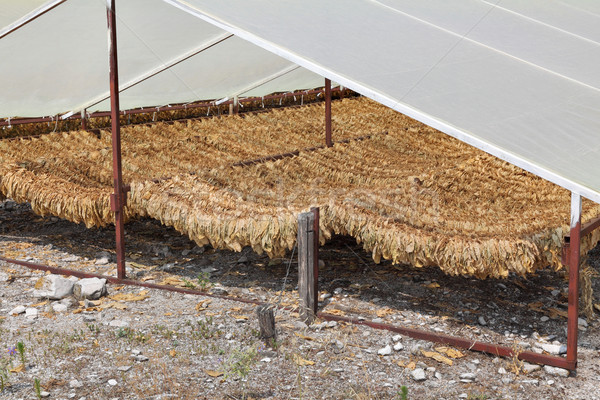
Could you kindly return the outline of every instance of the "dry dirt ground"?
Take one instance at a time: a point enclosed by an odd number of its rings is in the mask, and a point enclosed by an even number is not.
[[[402,399],[405,385],[408,399],[600,399],[600,323],[592,321],[580,332],[579,365],[576,376],[560,377],[541,368],[525,374],[516,361],[463,350],[459,354],[429,343],[362,326],[319,321],[307,328],[293,311],[281,310],[276,313],[277,340],[266,344],[260,339],[254,305],[224,299],[108,284],[108,296],[95,303],[72,302],[66,312],[54,312],[51,302],[33,297],[33,290],[42,273],[0,261],[0,369],[2,399],[37,399],[35,381],[42,395],[56,399]],[[436,268],[419,269],[374,262],[351,238],[337,237],[321,248],[322,267],[320,273],[321,307],[332,313],[424,329],[532,350],[549,343],[565,344],[566,280],[558,273],[543,270],[527,279],[512,276],[504,280],[484,280],[445,276]],[[294,258],[270,260],[245,249],[241,254],[202,248],[153,220],[140,220],[126,225],[129,276],[148,282],[169,283],[205,289],[213,293],[291,306],[296,304],[297,267]],[[115,274],[113,229],[91,229],[51,217],[42,218],[31,213],[29,206],[0,202],[0,254],[7,257],[105,274]],[[18,305],[38,309],[37,318],[10,314]],[[597,250],[589,259],[593,268],[600,268],[600,255]],[[19,353],[10,352],[20,341],[23,345],[24,367]],[[447,357],[440,362],[430,357],[433,352]],[[424,370],[424,380],[413,379],[419,369]],[[389,355],[377,354],[390,345]]]

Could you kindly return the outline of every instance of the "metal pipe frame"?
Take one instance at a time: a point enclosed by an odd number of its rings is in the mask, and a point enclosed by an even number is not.
[[[0,39],[12,33],[43,15],[52,10],[68,0],[56,0],[50,3],[45,4],[11,24],[6,27],[0,31]]]
[[[571,198],[570,240],[569,269],[568,314],[567,339],[567,361],[571,367],[570,369],[575,370],[577,365],[578,324],[579,310],[579,272],[580,258],[581,222],[582,200],[580,195],[572,193]]]
[[[136,114],[147,114],[156,112],[186,110],[189,109],[215,107],[215,101],[209,102],[189,103],[172,105],[155,107],[144,107],[120,111],[120,116]],[[310,90],[276,94],[260,97],[254,97],[238,99],[239,103],[246,103],[267,100],[272,100],[304,95],[311,95],[324,93],[324,89],[314,89]],[[54,122],[57,118],[55,115],[51,117],[34,117],[16,118],[8,120],[0,121],[0,127],[5,126],[50,122]],[[107,111],[102,111],[86,114],[88,119],[107,117],[111,116],[111,112]],[[62,120],[76,120],[82,118],[78,115],[74,114]],[[234,100],[229,100],[220,104],[225,105],[232,104]],[[333,88],[332,93],[340,92],[340,88]]]
[[[124,218],[123,211],[126,201],[126,193],[124,189],[122,174],[120,125],[119,114],[119,94],[118,71],[117,39],[116,24],[115,0],[107,0],[107,16],[109,44],[109,62],[110,68],[109,75],[110,79],[112,140],[112,160],[114,191],[110,198],[111,208],[115,215],[116,254],[117,258],[117,271],[119,280],[126,278],[125,259]]]
[[[332,95],[331,88],[331,79],[325,79],[325,121],[326,147],[333,147],[332,138],[332,131],[331,110],[331,99]]]

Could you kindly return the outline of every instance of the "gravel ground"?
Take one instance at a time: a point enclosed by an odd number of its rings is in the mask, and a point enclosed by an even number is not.
[[[580,332],[579,365],[576,376],[563,377],[564,370],[551,370],[474,352],[446,348],[369,327],[319,321],[307,328],[293,311],[281,310],[276,314],[277,340],[266,343],[260,339],[254,305],[230,300],[127,286],[107,285],[108,295],[97,301],[80,302],[72,298],[50,301],[33,295],[43,273],[0,262],[0,373],[3,383],[1,399],[36,399],[35,380],[39,380],[41,395],[58,399],[402,399],[402,386],[408,388],[408,399],[600,399],[600,331],[596,321],[586,321]],[[445,276],[436,268],[419,269],[374,262],[351,238],[336,237],[321,249],[320,294],[321,308],[331,313],[423,329],[537,351],[556,351],[566,342],[566,279],[560,274],[543,270],[527,279],[512,276],[504,280],[484,280]],[[271,260],[245,249],[241,254],[198,247],[186,238],[150,219],[127,224],[128,275],[140,280],[206,289],[212,293],[291,306],[296,305],[297,264],[288,258]],[[112,228],[90,229],[51,217],[36,217],[28,206],[7,201],[0,203],[0,255],[102,274],[115,274]],[[600,254],[596,248],[588,261],[595,269],[600,268]],[[19,341],[24,345],[24,367],[18,350],[10,354]],[[12,313],[19,306],[37,310],[16,314]]]

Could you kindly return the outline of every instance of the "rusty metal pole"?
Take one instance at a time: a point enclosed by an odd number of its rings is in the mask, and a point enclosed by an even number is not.
[[[578,325],[579,309],[579,275],[580,253],[581,225],[581,196],[572,192],[571,197],[570,243],[569,268],[568,316],[567,339],[567,362],[572,366],[570,369],[575,371],[577,364]]]
[[[331,79],[325,79],[325,116],[326,138],[326,147],[332,147],[332,135],[331,112]]]
[[[115,4],[115,0],[107,0],[107,9],[109,54],[110,76],[111,116],[112,130],[113,175],[114,188],[115,192],[110,197],[111,209],[115,214],[116,247],[117,265],[117,274],[119,279],[126,278],[125,265],[124,221],[123,209],[126,201],[126,193],[124,189],[122,174],[121,153],[120,121],[118,69],[117,42]]]

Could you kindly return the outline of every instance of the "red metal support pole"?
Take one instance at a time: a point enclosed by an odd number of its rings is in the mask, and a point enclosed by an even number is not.
[[[332,147],[333,143],[332,142],[332,135],[331,112],[331,79],[325,79],[325,115],[326,137],[326,143],[327,147]]]
[[[570,241],[569,264],[569,281],[568,304],[567,350],[567,362],[572,365],[572,370],[575,370],[577,362],[578,328],[579,306],[579,275],[580,253],[581,223],[581,196],[572,192],[571,199]]]
[[[125,268],[124,220],[123,209],[126,202],[126,193],[124,189],[122,174],[120,125],[119,116],[120,112],[119,105],[118,59],[117,50],[116,18],[115,9],[115,0],[107,0],[107,15],[109,35],[109,51],[110,81],[112,137],[113,168],[114,194],[111,195],[111,209],[115,214],[116,247],[117,265],[117,273],[119,279],[124,279],[126,275]]]

